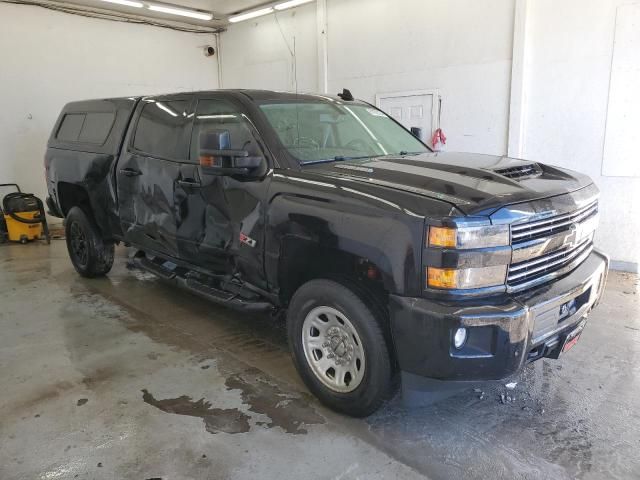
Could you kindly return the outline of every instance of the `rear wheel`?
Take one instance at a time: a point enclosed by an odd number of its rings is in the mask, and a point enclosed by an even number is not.
[[[91,218],[79,207],[72,207],[67,216],[65,231],[67,247],[71,261],[78,273],[85,277],[91,278],[104,275],[111,270],[114,259],[114,244],[104,242],[97,227]]]
[[[383,331],[384,320],[379,313],[367,307],[361,298],[352,291],[339,283],[329,280],[313,280],[302,286],[295,294],[290,304],[287,318],[288,338],[297,369],[308,388],[325,404],[335,410],[353,416],[362,417],[372,414],[393,392],[393,371],[387,342]]]

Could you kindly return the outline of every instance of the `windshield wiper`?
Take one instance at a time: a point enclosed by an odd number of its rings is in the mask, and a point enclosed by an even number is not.
[[[369,156],[343,156],[339,155],[329,159],[314,160],[303,162],[301,162],[301,165],[308,165],[313,164],[326,163],[340,161],[353,160],[357,159],[372,158]]]
[[[397,153],[391,153],[384,155],[380,155],[381,158],[385,157],[412,156],[423,154],[428,152],[424,151],[412,152],[405,151],[401,151]]]

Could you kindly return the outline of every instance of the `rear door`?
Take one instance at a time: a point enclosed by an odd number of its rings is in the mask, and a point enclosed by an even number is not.
[[[176,232],[177,226],[177,209],[176,186],[179,179],[181,166],[188,160],[189,144],[193,116],[191,113],[192,95],[175,95],[177,96],[144,98],[136,110],[133,126],[130,130],[126,148],[122,155],[117,167],[117,185],[120,219],[125,241],[147,251],[174,257],[178,256]]]

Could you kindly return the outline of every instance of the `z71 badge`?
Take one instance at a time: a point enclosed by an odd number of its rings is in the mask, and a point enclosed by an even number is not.
[[[239,237],[240,242],[249,246],[253,248],[256,244],[256,241],[253,239],[244,234],[245,233],[240,232]]]

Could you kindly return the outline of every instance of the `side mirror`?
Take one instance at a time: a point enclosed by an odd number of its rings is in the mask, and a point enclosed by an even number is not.
[[[208,130],[200,133],[199,138],[199,148],[198,152],[199,162],[202,169],[203,173],[215,175],[244,175],[249,176],[257,169],[264,164],[264,158],[260,156],[250,156],[249,151],[231,149],[231,142],[229,130]]]
[[[201,131],[199,137],[199,146],[201,151],[206,150],[227,150],[231,148],[230,134],[228,130],[210,130],[206,131]]]

